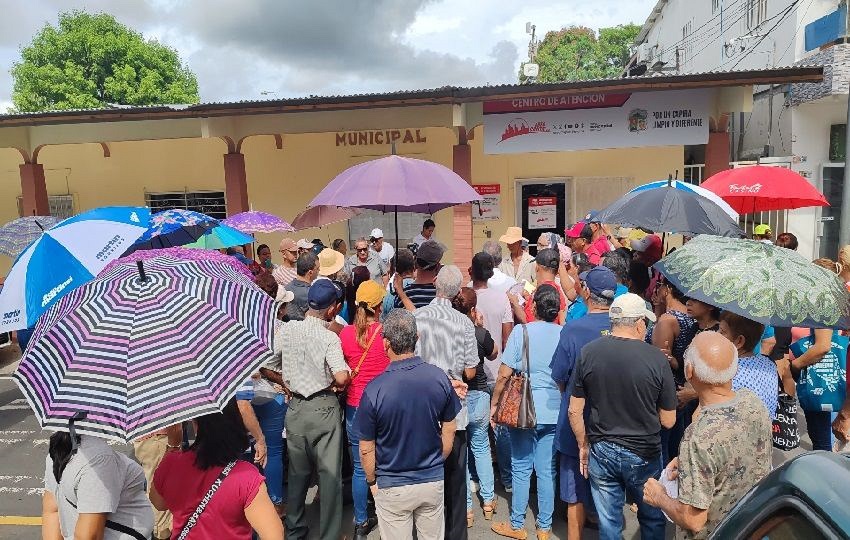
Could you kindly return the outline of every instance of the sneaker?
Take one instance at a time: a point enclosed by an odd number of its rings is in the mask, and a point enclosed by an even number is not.
[[[473,494],[478,492],[480,488],[479,483],[473,480],[471,481],[470,482],[470,490]]]
[[[369,517],[366,522],[355,526],[354,535],[354,540],[367,540],[369,533],[378,525],[378,521],[377,517]]]

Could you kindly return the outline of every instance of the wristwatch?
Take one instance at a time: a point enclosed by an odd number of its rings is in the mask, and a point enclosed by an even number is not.
[[[376,485],[377,481],[376,479],[369,481],[368,479],[367,482],[367,486],[371,487],[372,486]]]

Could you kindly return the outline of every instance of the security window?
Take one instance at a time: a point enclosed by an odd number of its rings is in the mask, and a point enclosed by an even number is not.
[[[680,49],[681,53],[680,61],[681,65],[687,64],[692,58],[692,53],[693,49],[692,40],[687,39],[691,36],[693,29],[693,21],[689,21],[682,27],[682,45]]]
[[[223,191],[200,191],[190,192],[145,193],[145,201],[153,213],[171,209],[184,209],[202,213],[217,219],[223,219],[227,217],[225,195]]]
[[[75,215],[73,195],[52,195],[48,197],[49,209],[50,215],[62,219],[66,219]],[[23,216],[22,196],[17,198],[18,212],[19,216]]]
[[[716,13],[720,8],[720,0],[712,0],[712,14]]]
[[[754,29],[767,19],[767,8],[768,0],[747,0],[747,25],[749,29]]]

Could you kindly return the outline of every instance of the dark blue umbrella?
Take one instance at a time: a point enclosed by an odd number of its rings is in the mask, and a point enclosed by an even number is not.
[[[630,192],[594,216],[594,221],[621,225],[631,227],[639,227],[658,232],[674,233],[690,236],[706,234],[739,238],[746,235],[725,210],[711,200],[696,193],[667,186]]]
[[[183,246],[194,242],[212,229],[219,225],[219,221],[203,213],[179,209],[171,209],[152,215],[150,219],[150,226],[147,232],[128,250],[126,254],[139,250],[161,249],[170,247]]]

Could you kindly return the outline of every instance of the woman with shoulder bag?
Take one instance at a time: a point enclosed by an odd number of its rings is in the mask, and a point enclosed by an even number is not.
[[[378,322],[384,298],[387,293],[386,289],[372,280],[364,280],[357,286],[354,299],[355,312],[353,324],[342,329],[339,336],[344,357],[351,370],[351,380],[346,391],[345,418],[353,468],[352,485],[352,495],[354,503],[355,530],[354,535],[355,540],[365,539],[371,530],[377,526],[377,518],[368,516],[368,499],[369,489],[360,459],[359,442],[352,427],[363,391],[368,383],[385,371],[390,362],[383,345],[382,325]]]
[[[235,401],[230,400],[222,413],[208,414],[195,419],[196,439],[188,451],[168,453],[155,473],[150,495],[151,503],[159,510],[170,510],[173,515],[172,538],[176,540],[212,539],[225,538],[236,540],[250,540],[254,529],[260,540],[282,540],[284,536],[282,523],[268,494],[264,478],[254,466],[240,458],[249,441]]]
[[[513,486],[510,522],[495,523],[491,528],[496,534],[512,538],[525,539],[524,522],[528,504],[532,469],[537,477],[538,514],[537,519],[537,540],[548,540],[551,533],[555,493],[555,472],[554,437],[560,406],[560,392],[552,377],[550,362],[560,339],[561,327],[556,322],[560,308],[560,294],[552,285],[540,285],[534,293],[532,306],[537,320],[531,323],[515,327],[508,339],[503,355],[491,404],[491,418],[496,419],[501,396],[510,378],[519,370],[526,372],[531,393],[533,407],[526,407],[535,418],[534,426],[521,429],[514,427],[510,428]]]

